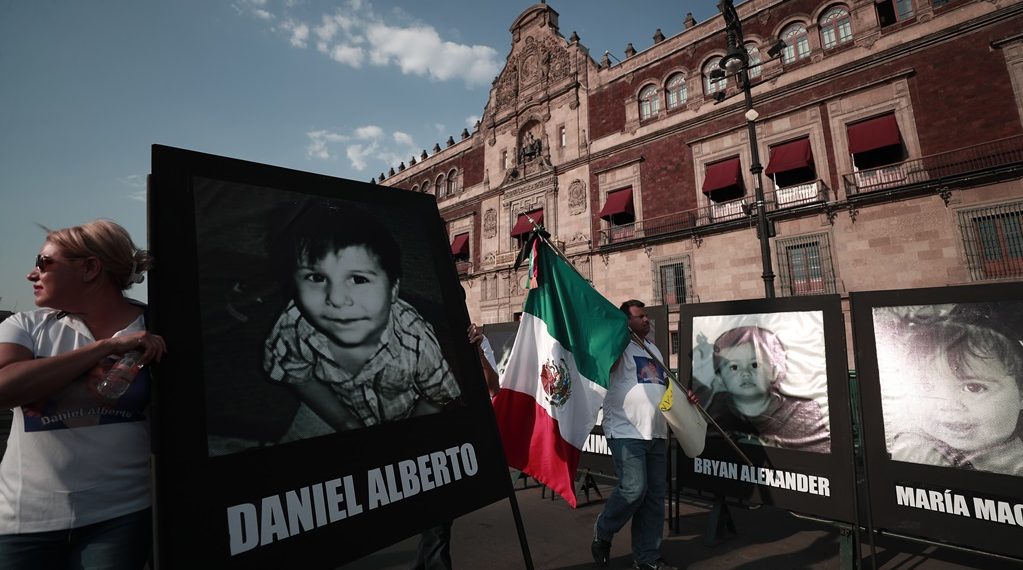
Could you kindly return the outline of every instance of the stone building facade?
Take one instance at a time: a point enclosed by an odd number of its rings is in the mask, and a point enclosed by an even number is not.
[[[777,296],[838,292],[847,300],[849,291],[937,286],[1023,279],[1023,2],[1017,0],[749,0],[736,6],[749,59],[756,128]],[[764,291],[745,100],[737,77],[710,78],[727,49],[722,16],[698,23],[687,17],[679,34],[666,38],[658,31],[646,50],[626,49],[626,60],[594,59],[574,32],[566,39],[559,29],[559,13],[543,2],[525,9],[511,26],[511,48],[476,127],[374,182],[434,194],[448,228],[472,319],[482,323],[513,321],[525,297],[524,271],[511,268],[528,218],[540,220],[583,275],[612,302],[633,298],[675,309],[682,303],[763,297]]]

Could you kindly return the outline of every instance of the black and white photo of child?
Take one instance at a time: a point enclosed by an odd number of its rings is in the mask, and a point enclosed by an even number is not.
[[[693,388],[713,419],[737,441],[796,450],[826,453],[831,450],[822,312],[802,312],[694,317]]]
[[[1023,476],[1023,441],[1021,437],[1021,413],[1023,400],[1023,302],[986,302],[874,308],[873,315],[886,443],[890,457],[897,461]]]
[[[221,456],[343,432],[349,432],[462,407],[462,386],[448,353],[464,343],[464,334],[450,327],[437,256],[446,251],[422,237],[432,220],[410,210],[392,209],[387,204],[313,196],[277,189],[196,179],[196,230],[203,346],[210,356],[202,359],[206,405],[208,455]]]
[[[461,391],[442,353],[433,329],[413,306],[399,297],[401,278],[401,248],[383,225],[372,214],[338,202],[314,201],[304,205],[302,211],[282,227],[268,233],[268,248],[273,266],[285,282],[291,298],[265,341],[264,367],[270,379],[290,385],[301,401],[336,433],[437,412],[457,399]]]

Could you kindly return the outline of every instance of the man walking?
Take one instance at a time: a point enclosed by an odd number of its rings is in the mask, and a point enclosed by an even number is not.
[[[667,426],[658,406],[666,390],[668,379],[658,361],[663,361],[657,347],[646,339],[651,323],[644,310],[645,304],[637,300],[628,300],[619,307],[628,317],[628,326],[645,344],[646,350],[634,337],[612,369],[609,389],[603,406],[603,428],[611,451],[618,483],[608,499],[603,511],[596,520],[591,552],[595,561],[602,566],[608,565],[612,537],[632,518],[632,548],[634,560],[633,568],[645,570],[675,570],[660,558],[660,547],[665,515]],[[656,355],[657,359],[651,358],[647,350]]]

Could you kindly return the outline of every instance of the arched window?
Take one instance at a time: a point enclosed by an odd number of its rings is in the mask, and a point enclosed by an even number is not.
[[[418,185],[414,185],[411,189],[412,192],[417,192],[419,191],[419,187]]]
[[[442,174],[437,177],[435,185],[438,198],[446,197],[446,189],[445,176],[446,175]]]
[[[456,192],[457,174],[456,170],[452,169],[448,174],[447,180],[446,195],[450,196]]]
[[[822,16],[819,23],[821,42],[824,49],[829,49],[848,42],[853,38],[851,27],[851,21],[848,10],[844,7],[840,6],[835,6],[826,11]]]
[[[659,111],[659,101],[657,97],[657,88],[653,85],[648,85],[641,90],[639,94],[640,119],[645,120],[656,116]]]
[[[720,69],[719,65],[721,58],[719,57],[714,57],[706,62],[703,68],[704,84],[705,94],[709,95],[720,91],[724,91],[726,87],[726,79],[722,77],[721,79],[711,79],[710,74],[713,70]]]
[[[678,73],[669,78],[666,85],[667,109],[675,109],[685,104],[687,100],[687,93],[686,78],[682,73]]]
[[[429,180],[427,180],[422,183],[421,190],[424,193],[430,193],[431,191],[431,184]]]
[[[790,63],[807,58],[810,54],[810,48],[805,25],[801,23],[795,23],[784,29],[780,37],[786,44],[783,54],[783,63]]]
[[[759,49],[757,45],[752,43],[747,43],[745,46],[747,51],[748,61],[748,75],[751,79],[759,77],[762,73],[762,61]]]

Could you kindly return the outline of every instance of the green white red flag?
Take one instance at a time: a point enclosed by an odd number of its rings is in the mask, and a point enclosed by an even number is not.
[[[628,345],[629,335],[626,315],[609,302],[546,244],[535,240],[529,269],[535,284],[528,294],[508,364],[501,378],[501,388],[493,401],[508,464],[530,475],[562,496],[572,507],[576,506],[574,483],[581,450],[595,422],[609,385],[611,367]]]

